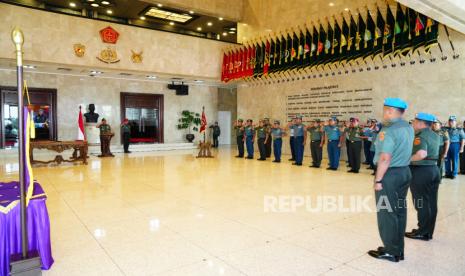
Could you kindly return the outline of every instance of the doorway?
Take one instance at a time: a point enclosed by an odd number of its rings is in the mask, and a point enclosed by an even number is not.
[[[129,119],[129,124],[131,128],[131,134],[130,143],[163,143],[163,103],[164,99],[163,95],[157,94],[131,93],[125,92],[121,92],[121,121],[125,118]]]
[[[231,145],[231,128],[232,124],[231,119],[231,112],[229,111],[219,111],[218,114],[218,125],[220,126],[221,134],[219,137],[219,141],[218,141],[220,145]]]
[[[57,94],[56,89],[28,88],[29,93],[30,105],[28,105],[29,110],[32,111],[35,128],[36,136],[35,140],[57,140]],[[18,146],[18,135],[19,129],[18,116],[19,112],[18,107],[17,89],[14,87],[0,87],[0,148],[14,148]],[[29,103],[28,102],[25,96],[25,104]]]

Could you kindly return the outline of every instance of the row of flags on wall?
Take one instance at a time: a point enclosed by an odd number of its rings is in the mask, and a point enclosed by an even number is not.
[[[341,21],[333,17],[308,27],[258,41],[251,42],[237,49],[230,50],[224,53],[221,78],[223,82],[239,79],[258,78],[272,74],[293,70],[301,70],[309,68],[319,68],[329,66],[343,66],[347,64],[357,64],[378,58],[382,59],[408,56],[423,49],[427,54],[438,42],[439,23],[428,17],[407,7],[398,4],[395,13],[388,4],[384,17],[378,6],[375,15],[367,9],[354,17],[351,13],[349,18],[342,16]]]

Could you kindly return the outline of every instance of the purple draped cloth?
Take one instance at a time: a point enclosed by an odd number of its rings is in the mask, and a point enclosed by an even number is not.
[[[42,269],[47,270],[51,267],[54,261],[52,257],[50,235],[50,223],[46,203],[46,197],[42,188],[39,183],[35,182],[33,196],[27,208],[28,228],[28,243],[30,251],[38,251],[41,258],[42,265]],[[18,204],[5,214],[0,211],[0,276],[5,276],[9,275],[10,263],[10,258],[12,254],[21,253],[21,238],[20,215],[20,204]],[[0,205],[4,208],[19,198],[19,186],[18,182],[0,183]]]

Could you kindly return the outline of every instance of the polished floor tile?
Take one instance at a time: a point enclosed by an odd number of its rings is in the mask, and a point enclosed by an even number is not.
[[[180,151],[124,154],[117,154],[115,158],[101,159],[91,155],[88,165],[65,165],[34,168],[35,176],[47,192],[47,204],[51,220],[52,248],[56,264],[44,275],[202,275],[445,275],[465,275],[465,241],[462,236],[465,231],[465,176],[460,176],[454,180],[444,180],[440,187],[438,221],[434,239],[429,242],[406,240],[406,260],[397,264],[375,260],[365,253],[381,245],[378,233],[370,172],[365,170],[357,175],[346,173],[344,165],[338,172],[292,166],[288,161],[279,164],[234,158],[235,150],[225,147],[215,152],[216,159],[197,159],[195,151]],[[319,210],[315,200],[322,197],[364,198],[372,210]],[[311,199],[311,204],[298,205],[295,209],[269,210],[266,199],[279,197]],[[17,178],[18,168],[14,155],[3,155],[0,159],[0,181],[10,181]],[[412,207],[409,193],[408,229],[416,227],[416,212]],[[282,207],[289,207],[289,201],[283,203]]]

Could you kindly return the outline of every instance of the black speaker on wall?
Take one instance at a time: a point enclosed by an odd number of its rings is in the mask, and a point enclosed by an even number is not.
[[[189,94],[189,87],[187,85],[181,84],[180,85],[176,84],[172,83],[174,84],[168,84],[168,89],[173,90],[175,90],[176,94],[176,95],[181,96],[185,96]]]

